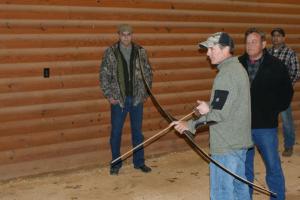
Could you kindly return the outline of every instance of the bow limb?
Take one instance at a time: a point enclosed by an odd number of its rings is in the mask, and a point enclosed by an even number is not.
[[[232,172],[228,169],[219,163],[210,156],[200,147],[196,144],[191,136],[192,134],[192,133],[188,131],[183,133],[190,142],[197,150],[199,152],[208,160],[224,171],[238,180],[250,186],[251,186],[258,191],[271,196],[277,196],[276,193],[275,193],[253,183],[243,178]],[[166,111],[161,106],[158,101],[153,94],[149,85],[147,82],[145,77],[140,54],[140,48],[138,52],[138,53],[141,72],[143,81],[148,92],[151,98],[151,99],[158,110],[166,120],[170,123],[177,120],[176,119],[176,118],[171,115]],[[169,125],[167,128],[171,128],[173,127]],[[179,121],[184,121],[184,119],[180,119]],[[213,124],[216,122],[207,122]],[[195,112],[188,114],[190,115],[194,113]]]
[[[191,136],[192,133],[188,131],[184,131],[183,133],[192,145],[200,154],[204,156],[204,158],[208,160],[224,171],[232,176],[238,180],[248,185],[253,187],[256,190],[268,195],[276,197],[277,195],[277,194],[273,192],[255,184],[247,180],[232,172],[225,167],[217,161],[212,158],[212,157],[208,155],[205,150],[203,150],[200,146],[196,144]]]
[[[177,121],[176,118],[175,118],[162,108],[162,107],[158,101],[153,94],[149,85],[146,79],[142,63],[143,63],[141,59],[140,52],[140,48],[138,51],[139,63],[141,71],[142,79],[147,90],[153,103],[158,110],[161,115],[170,123],[174,121]]]
[[[139,144],[119,157],[110,162],[113,164],[119,161],[124,158],[126,158],[130,155],[137,149],[147,144],[150,144],[150,142],[154,141],[162,136],[168,132],[172,129],[174,125],[170,124],[166,127],[166,128],[157,133],[143,142]],[[184,121],[192,117],[194,113],[195,112],[192,112],[187,115],[181,118],[180,120]]]

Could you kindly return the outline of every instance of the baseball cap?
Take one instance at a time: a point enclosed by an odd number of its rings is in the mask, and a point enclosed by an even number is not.
[[[199,42],[199,47],[202,48],[208,48],[213,46],[217,44],[219,44],[223,46],[229,46],[231,51],[232,50],[234,49],[234,44],[233,40],[229,35],[228,33],[222,32],[218,32],[213,34],[205,41],[200,43]]]
[[[132,27],[128,24],[120,24],[118,27],[118,33],[127,32],[132,33],[133,31]]]
[[[274,33],[277,32],[283,36],[284,38],[285,36],[285,31],[281,28],[274,28],[271,32],[272,37]]]

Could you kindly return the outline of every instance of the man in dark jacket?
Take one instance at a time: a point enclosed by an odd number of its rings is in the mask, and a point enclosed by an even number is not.
[[[271,197],[269,199],[284,200],[285,198],[285,182],[278,150],[278,114],[287,108],[291,101],[293,94],[293,89],[287,69],[282,62],[268,53],[265,48],[266,46],[266,38],[265,33],[255,28],[250,28],[245,32],[246,53],[238,58],[247,71],[251,85],[250,91],[251,93],[252,131],[252,138],[255,145],[258,149],[264,161],[266,170],[266,181],[270,190],[278,194],[277,198]],[[247,152],[246,167],[246,175],[249,181],[254,181],[254,147]],[[250,192],[252,196],[252,190]]]

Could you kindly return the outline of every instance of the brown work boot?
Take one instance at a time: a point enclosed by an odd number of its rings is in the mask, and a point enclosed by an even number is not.
[[[293,152],[293,147],[288,147],[290,148],[285,148],[283,152],[282,151],[282,156],[288,157],[292,156]]]

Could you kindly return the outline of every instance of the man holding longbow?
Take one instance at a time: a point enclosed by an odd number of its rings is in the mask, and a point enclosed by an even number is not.
[[[202,115],[198,120],[180,121],[173,122],[174,127],[178,132],[183,133],[188,130],[195,134],[197,124],[207,121],[214,121],[218,123],[210,126],[210,147],[212,158],[234,173],[243,178],[245,177],[245,167],[246,153],[248,148],[253,146],[251,138],[251,116],[249,79],[247,73],[236,57],[232,56],[234,48],[234,43],[231,37],[227,33],[219,32],[210,36],[206,41],[199,44],[200,47],[207,49],[207,55],[210,59],[211,63],[218,68],[218,73],[214,81],[211,98],[209,103],[202,101],[198,101],[197,111]],[[210,163],[210,200],[231,200],[235,199],[242,200],[250,200],[249,190],[249,186],[238,180],[221,169],[213,163]]]

